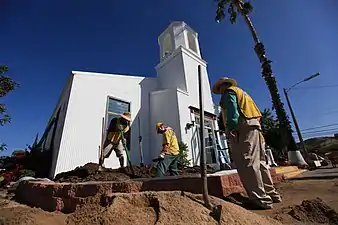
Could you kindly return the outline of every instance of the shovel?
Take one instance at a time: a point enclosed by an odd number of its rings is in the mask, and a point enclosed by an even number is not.
[[[101,171],[103,170],[101,163],[100,165],[101,161],[103,162],[104,157],[103,153],[104,151],[103,147],[104,143],[105,131],[105,119],[103,116],[102,121],[102,131],[101,136],[102,134],[101,139],[101,146],[99,146],[99,165],[100,163],[98,170]]]
[[[140,166],[144,166],[143,160],[143,156],[142,143],[141,128],[140,123],[140,119],[138,116],[138,120],[139,136],[139,141],[140,157]]]
[[[130,158],[129,150],[128,149],[125,143],[123,143],[123,146],[126,152],[127,158],[128,163],[131,170],[132,171],[132,175],[135,175],[134,168],[133,170],[132,164]],[[120,131],[121,137],[123,140],[124,138],[123,131]]]

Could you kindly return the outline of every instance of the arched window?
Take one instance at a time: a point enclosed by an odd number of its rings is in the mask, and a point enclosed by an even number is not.
[[[192,33],[188,31],[187,35],[188,39],[188,44],[190,49],[196,53],[198,53],[197,48],[196,38]]]
[[[162,57],[166,57],[172,53],[172,48],[171,37],[169,33],[164,37],[162,45]]]

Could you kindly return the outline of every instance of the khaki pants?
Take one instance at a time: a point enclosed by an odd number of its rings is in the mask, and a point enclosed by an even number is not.
[[[103,165],[105,158],[107,158],[111,155],[112,151],[115,151],[116,156],[119,160],[120,166],[121,168],[124,167],[124,162],[123,151],[125,150],[123,144],[121,139],[118,144],[119,145],[115,145],[111,143],[107,144],[108,142],[107,140],[104,146],[106,146],[103,150],[102,154],[99,160],[99,165],[102,166],[104,166]]]
[[[125,150],[121,139],[118,143],[119,144],[114,146],[112,143],[111,145],[111,143],[106,146],[103,150],[103,154],[104,158],[108,158],[111,154],[114,149],[116,156],[117,157],[119,158],[123,156],[123,151]]]
[[[238,135],[234,138],[230,138],[230,142],[232,155],[234,161],[239,175],[243,185],[250,199],[262,204],[272,204],[272,198],[279,196],[274,187],[270,172],[265,160],[265,151],[264,140],[262,140],[260,122],[256,119],[251,119],[249,120],[241,121],[238,126]]]

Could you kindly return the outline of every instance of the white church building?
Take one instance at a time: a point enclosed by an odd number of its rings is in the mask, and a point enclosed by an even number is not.
[[[199,104],[198,81],[198,65],[202,67],[202,83],[204,103],[205,119],[207,163],[211,165],[219,165],[220,152],[227,148],[226,140],[217,132],[218,128],[217,121],[218,108],[213,103],[207,69],[207,64],[202,58],[197,33],[183,22],[172,22],[166,30],[159,36],[158,41],[160,49],[160,61],[156,67],[157,77],[153,78],[128,75],[95,73],[91,72],[72,71],[62,93],[42,139],[43,149],[51,152],[51,166],[49,176],[52,177],[61,172],[67,171],[90,162],[98,163],[100,146],[104,137],[101,130],[106,130],[111,119],[126,111],[130,111],[132,116],[131,133],[128,143],[132,164],[140,164],[140,151],[139,136],[142,136],[142,145],[144,164],[152,163],[152,159],[158,156],[161,149],[161,136],[156,133],[155,126],[156,122],[162,121],[174,129],[179,140],[187,144],[192,165],[198,165],[200,153],[199,144]],[[105,162],[105,167],[116,168],[120,167],[118,160],[113,153]]]

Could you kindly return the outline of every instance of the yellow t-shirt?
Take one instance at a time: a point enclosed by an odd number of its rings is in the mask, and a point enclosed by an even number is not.
[[[112,143],[116,145],[118,144],[122,137],[121,136],[121,131],[125,134],[129,131],[130,127],[128,125],[124,125],[120,123],[120,118],[116,119],[118,120],[112,121],[108,129],[108,132],[104,146],[109,145],[107,144]]]
[[[165,154],[178,155],[179,153],[179,147],[177,138],[174,131],[171,129],[167,129],[163,134],[162,145],[167,144],[168,144],[169,151]]]

